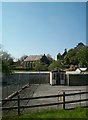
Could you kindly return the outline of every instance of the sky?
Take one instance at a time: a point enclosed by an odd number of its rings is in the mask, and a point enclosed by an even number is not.
[[[56,58],[56,56],[60,51],[61,55],[63,53],[65,48],[68,50],[75,47],[79,42],[84,42],[82,43],[86,44],[86,3],[84,2],[36,2],[3,2],[2,5],[2,42],[4,49],[14,57],[19,58],[24,55],[32,55],[49,54],[54,58]]]

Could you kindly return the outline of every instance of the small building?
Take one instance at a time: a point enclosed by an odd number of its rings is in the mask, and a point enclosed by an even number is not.
[[[34,65],[33,63],[37,61],[40,61],[46,64],[50,63],[49,62],[49,61],[45,54],[43,55],[32,55],[28,56],[25,60],[24,58],[24,67],[27,69],[32,70],[32,69]]]
[[[88,68],[78,68],[77,67],[76,72],[83,73],[88,73]]]
[[[65,85],[66,82],[65,81],[66,76],[65,75],[65,71],[59,70],[54,70],[50,72],[50,84],[53,85]]]

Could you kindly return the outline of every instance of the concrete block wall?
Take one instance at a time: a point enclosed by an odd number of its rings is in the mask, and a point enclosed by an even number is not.
[[[48,73],[50,72],[46,73],[41,72],[43,73],[34,72],[36,73],[29,72],[31,73],[15,73],[11,75],[5,76],[7,75],[3,75],[2,80],[3,78],[2,82],[3,80],[3,83],[14,84],[12,83],[21,84],[19,85],[24,84],[28,84],[26,83],[33,84],[45,84],[50,83],[50,73]]]
[[[8,95],[12,94],[16,91],[18,91],[22,89],[25,85],[30,84],[49,84],[50,82],[50,72],[27,72],[23,73],[15,73],[11,75],[4,75],[3,73],[2,78],[3,83],[0,83],[3,85],[2,94],[2,98],[4,98],[8,97]]]
[[[88,74],[69,74],[67,75],[66,76],[66,84],[68,85],[72,85],[70,86],[74,85],[72,86],[83,85],[88,85]]]
[[[50,83],[50,74],[48,73],[36,73],[32,74],[32,72],[29,77],[29,83],[32,84],[37,84],[35,83],[40,84],[45,84]]]

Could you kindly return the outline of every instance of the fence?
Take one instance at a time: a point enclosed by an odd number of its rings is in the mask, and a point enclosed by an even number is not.
[[[36,97],[24,98],[20,98],[20,94],[18,94],[18,98],[11,99],[7,100],[2,100],[2,102],[11,101],[17,101],[17,106],[11,107],[2,107],[2,110],[9,110],[14,109],[18,109],[18,115],[22,114],[21,113],[20,109],[23,108],[31,108],[38,107],[49,106],[58,105],[62,105],[62,108],[65,109],[65,105],[71,103],[81,102],[84,101],[88,101],[88,98],[84,99],[77,100],[67,101],[65,99],[66,96],[71,96],[83,94],[88,94],[88,92],[81,92],[75,93],[65,94],[65,92],[63,92],[63,94],[56,95],[44,96]],[[27,106],[22,106],[20,105],[20,101],[25,100],[41,99],[44,98],[44,99],[49,98],[56,98],[54,97],[58,97],[62,98],[62,101],[54,103],[43,104],[33,105],[28,106],[26,105]]]

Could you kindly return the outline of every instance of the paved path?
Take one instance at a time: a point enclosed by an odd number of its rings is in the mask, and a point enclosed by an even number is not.
[[[40,96],[44,96],[53,95],[62,94],[63,90],[64,91],[67,93],[71,93],[83,91],[86,91],[86,87],[84,86],[57,86],[59,85],[55,86],[52,86],[48,84],[42,84],[40,85],[39,85],[33,95],[33,97]],[[57,101],[61,99],[57,98],[46,98],[48,99],[33,100],[29,101],[27,105],[42,104],[46,103],[50,103],[59,102]],[[43,108],[43,109],[47,108],[51,108],[50,109],[54,107],[54,108],[58,108],[57,109],[61,107],[61,105],[57,106],[59,105],[55,106],[43,107],[40,108],[41,107],[37,108],[26,109],[25,108],[24,113],[26,112],[26,113],[30,111],[31,112],[32,111],[33,112],[37,110],[38,111],[42,109]],[[84,98],[86,98],[86,95],[83,95],[79,96],[81,95],[78,95],[74,96],[66,98],[66,100],[73,100],[74,97],[74,100],[79,99],[81,98],[79,97]],[[68,107],[68,105],[66,106],[67,108],[71,106],[72,107],[75,105],[73,104],[69,105]],[[78,103],[78,106],[80,106],[80,103]]]
[[[87,90],[87,87],[85,86],[57,86],[59,85],[55,86],[52,86],[48,84],[39,84],[41,85],[36,84],[35,85],[31,85],[27,88],[22,91],[20,96],[23,97],[30,97],[34,96],[32,97],[41,96],[55,95],[60,94],[64,91],[67,93],[72,93],[76,92],[85,91]],[[24,105],[29,105],[40,104],[49,103],[58,102],[59,98],[46,98],[48,99],[35,100],[31,100],[21,101],[21,105],[23,106]],[[38,107],[40,108],[32,108],[28,109],[30,108],[21,109],[21,113],[27,113],[42,110],[40,109],[44,109],[49,108],[50,109],[54,107],[55,108],[57,109],[61,106],[56,105],[58,106],[40,107],[42,108]],[[66,98],[66,100],[73,100],[73,98],[75,99],[86,98],[86,95],[82,95],[80,96],[79,95],[75,96]],[[13,103],[9,102],[10,103],[3,105],[6,106],[10,106],[15,105],[16,107],[17,103]],[[10,112],[17,113],[17,110],[11,110]],[[83,104],[81,103],[82,104],[78,103],[78,107],[79,106]],[[7,111],[5,112],[4,113],[4,114],[8,113],[8,111]],[[68,105],[70,106],[74,106],[74,104],[72,105]],[[84,104],[86,104],[85,102]],[[66,107],[68,107],[67,105]]]

